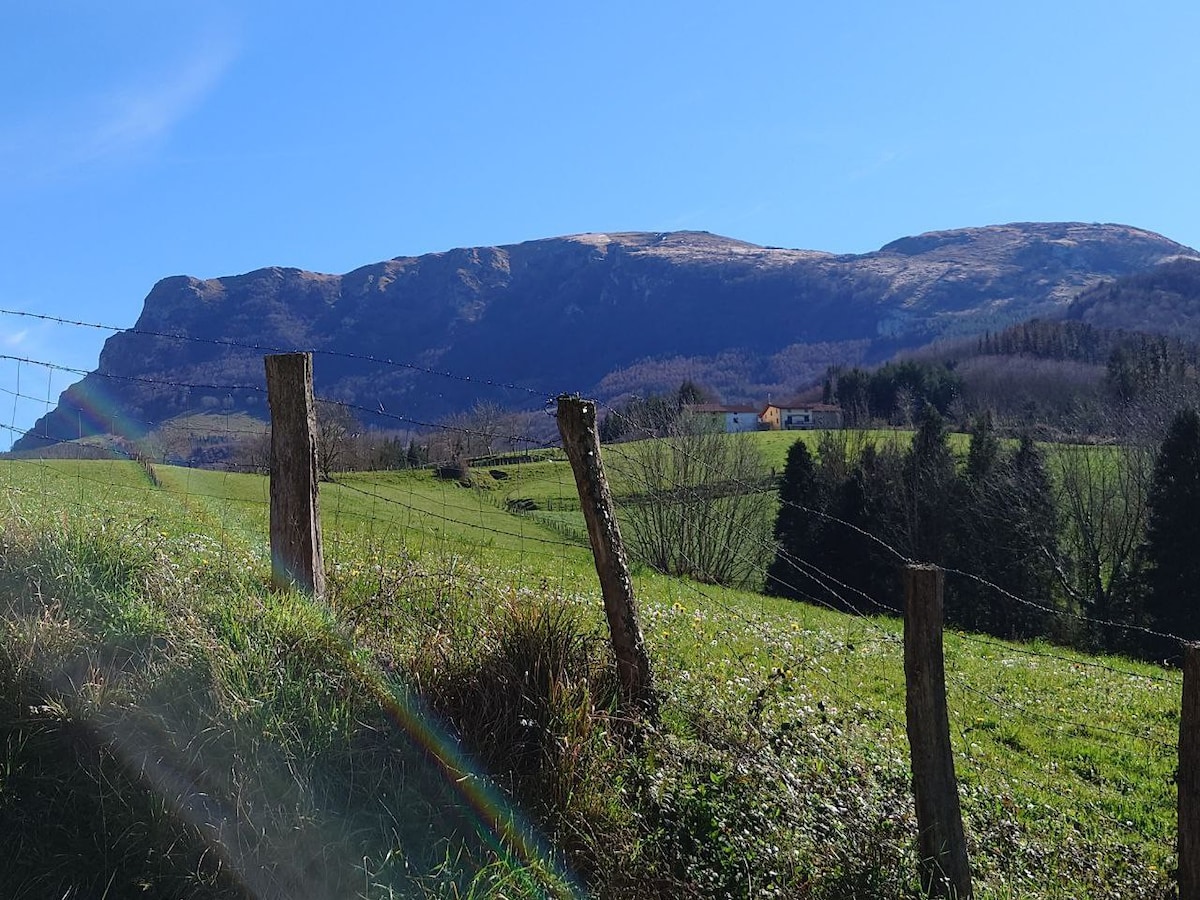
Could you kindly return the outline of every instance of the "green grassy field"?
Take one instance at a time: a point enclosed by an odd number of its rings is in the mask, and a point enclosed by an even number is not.
[[[265,478],[156,466],[153,479],[133,462],[0,461],[6,515],[0,533],[7,604],[0,669],[0,834],[14,851],[0,869],[9,896],[431,896],[915,897],[915,822],[909,790],[900,625],[894,618],[851,616],[807,605],[637,571],[635,588],[662,702],[663,724],[632,741],[614,710],[599,594],[568,467],[561,460],[496,467],[467,487],[420,472],[350,474],[321,487],[329,604],[270,592]],[[977,897],[1168,897],[1171,889],[1179,676],[1134,662],[952,634],[945,640],[952,733]],[[794,435],[758,436],[778,468]],[[536,511],[511,511],[520,499],[535,501]]]

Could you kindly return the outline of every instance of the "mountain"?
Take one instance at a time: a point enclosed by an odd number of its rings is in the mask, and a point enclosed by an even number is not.
[[[207,411],[267,416],[261,355],[271,350],[314,349],[317,394],[382,412],[376,423],[399,428],[431,421],[483,399],[508,407],[532,408],[561,391],[579,391],[605,398],[677,385],[682,374],[716,389],[728,400],[758,400],[768,391],[791,392],[831,364],[867,361],[941,337],[983,332],[1034,316],[1060,312],[1084,289],[1179,258],[1200,258],[1196,251],[1144,230],[1114,224],[1022,223],[928,233],[895,241],[872,253],[854,255],[765,247],[702,232],[584,234],[495,247],[467,248],[384,261],[338,276],[277,267],[207,281],[180,275],[155,284],[134,327],[107,340],[96,370],[62,394],[59,404],[14,445],[16,451],[112,430],[133,437],[173,417]]]

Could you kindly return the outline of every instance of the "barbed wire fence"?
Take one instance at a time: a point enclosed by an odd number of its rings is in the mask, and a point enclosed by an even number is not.
[[[537,403],[523,422],[541,414],[549,427],[526,431],[509,420],[504,427],[458,420],[433,422],[332,397],[316,398],[330,409],[372,422],[377,439],[407,439],[406,450],[422,435],[444,439],[444,457],[433,461],[404,459],[404,466],[429,472],[418,493],[395,472],[330,472],[322,498],[332,573],[356,579],[362,566],[382,581],[396,562],[417,557],[453,559],[447,548],[475,545],[477,555],[501,545],[517,555],[510,572],[517,590],[548,585],[547,572],[557,568],[559,597],[580,594],[575,578],[588,549],[574,483],[545,410],[553,397],[537,389],[370,356],[318,350],[313,352],[369,367],[400,368],[427,377],[520,394]],[[1173,670],[1144,670],[1033,644],[1004,643],[982,635],[951,632],[954,650],[946,659],[957,759],[964,763],[964,790],[980,786],[1000,805],[1030,803],[1069,833],[1088,833],[1098,821],[1149,846],[1174,840],[1129,799],[1135,787],[1096,762],[1104,755],[1168,773],[1178,751],[1171,718],[1141,733],[1096,721],[1069,711],[1044,708],[1032,683],[1016,687],[1002,676],[1005,670],[1044,663],[1094,676],[1090,688],[1102,677],[1111,692],[1146,690],[1177,696],[1182,681]],[[162,493],[213,528],[218,539],[251,533],[265,521],[270,503],[264,483],[270,460],[254,456],[265,428],[245,420],[191,421],[178,414],[155,421],[112,417],[106,435],[84,427],[82,412],[76,437],[43,435],[38,450],[9,462],[33,472],[49,497],[52,482],[70,479],[80,492],[102,488],[137,517],[139,491]],[[687,577],[672,583],[673,596],[689,597],[711,640],[742,644],[752,635],[768,663],[744,666],[751,701],[761,707],[781,671],[810,677],[812,693],[843,709],[868,706],[876,723],[900,735],[906,724],[898,707],[864,704],[854,674],[856,654],[873,651],[898,659],[904,642],[895,620],[904,610],[840,581],[815,561],[781,551],[768,534],[739,526],[735,551],[747,571],[762,571],[762,560],[777,553],[791,571],[782,584],[814,606],[847,614],[843,638],[812,647],[791,639],[775,606],[753,615],[746,603],[726,600],[721,589]],[[13,399],[9,422],[1,426],[15,438],[28,433],[20,418],[31,405],[53,410],[55,378],[90,374],[46,360],[0,354],[15,377],[0,393]],[[1136,630],[1183,644],[1179,637],[1132,624],[1094,617],[1010,592],[982,574],[946,568],[945,576],[964,580],[1048,616],[1069,617],[1100,629]],[[144,441],[144,437],[172,428],[177,446],[236,445],[237,452],[219,460],[219,477]],[[122,376],[91,372],[92,377],[192,392],[266,393],[262,384]],[[876,543],[901,566],[915,562],[876,533],[818,510],[791,503],[797,510]],[[1093,800],[1084,810],[1056,808],[1042,773],[1085,786]],[[92,463],[116,457],[134,461],[146,474],[146,482],[115,487],[105,469]],[[1063,759],[1020,737],[1024,731],[1071,736],[1075,756]],[[261,353],[283,349],[148,331],[143,336]],[[977,749],[983,735],[993,744],[1011,743],[1003,769]],[[996,678],[981,680],[981,667],[963,664],[967,647],[974,657],[995,660]],[[66,327],[121,329],[1,309],[0,314],[30,316]],[[646,618],[655,630],[682,618],[661,606]],[[605,454],[630,464],[633,444],[605,445]],[[446,578],[482,578],[466,565],[439,573]],[[688,484],[668,484],[658,502],[667,503]],[[626,520],[634,511],[618,494],[618,516]],[[761,485],[734,480],[730,488],[761,492]],[[704,472],[711,462],[695,456],[688,462]],[[51,461],[58,454],[71,455],[69,464]],[[469,458],[473,445],[489,451]],[[195,411],[216,418],[211,407]]]

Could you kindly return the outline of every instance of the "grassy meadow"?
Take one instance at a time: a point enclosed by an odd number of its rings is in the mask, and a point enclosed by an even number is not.
[[[0,882],[5,897],[714,897],[872,898],[917,896],[914,816],[909,784],[900,623],[665,577],[635,566],[635,589],[663,706],[660,724],[636,730],[617,711],[599,592],[568,465],[551,459],[475,470],[470,487],[422,471],[348,474],[321,488],[328,602],[270,591],[265,477],[110,461],[0,460],[0,578],[4,579],[0,680]],[[1173,890],[1178,674],[1125,660],[948,633],[946,655],[952,734],[977,898],[1167,898]],[[777,471],[794,435],[759,436]]]

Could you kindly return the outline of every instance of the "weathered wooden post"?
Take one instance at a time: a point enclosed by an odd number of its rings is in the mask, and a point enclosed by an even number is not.
[[[653,719],[657,713],[649,661],[636,610],[631,577],[621,539],[612,497],[601,462],[595,403],[575,396],[558,396],[557,420],[564,448],[572,466],[597,570],[617,665],[623,703],[627,708],[633,707]]]
[[[943,603],[944,573],[936,566],[910,565],[903,570],[905,597],[904,620],[904,664],[906,679],[906,710],[918,828],[922,887],[927,896],[963,899],[973,896],[950,738],[946,696],[943,648]]]
[[[1178,748],[1179,755],[1177,783],[1178,789],[1178,900],[1200,900],[1200,644],[1185,644],[1184,649],[1183,687]]]
[[[270,539],[272,563],[272,585],[278,589],[298,589],[318,597],[325,596],[325,584],[318,498],[318,467],[312,381],[313,377],[312,358],[310,353],[290,353],[265,356],[265,362],[271,421],[270,504]]]

